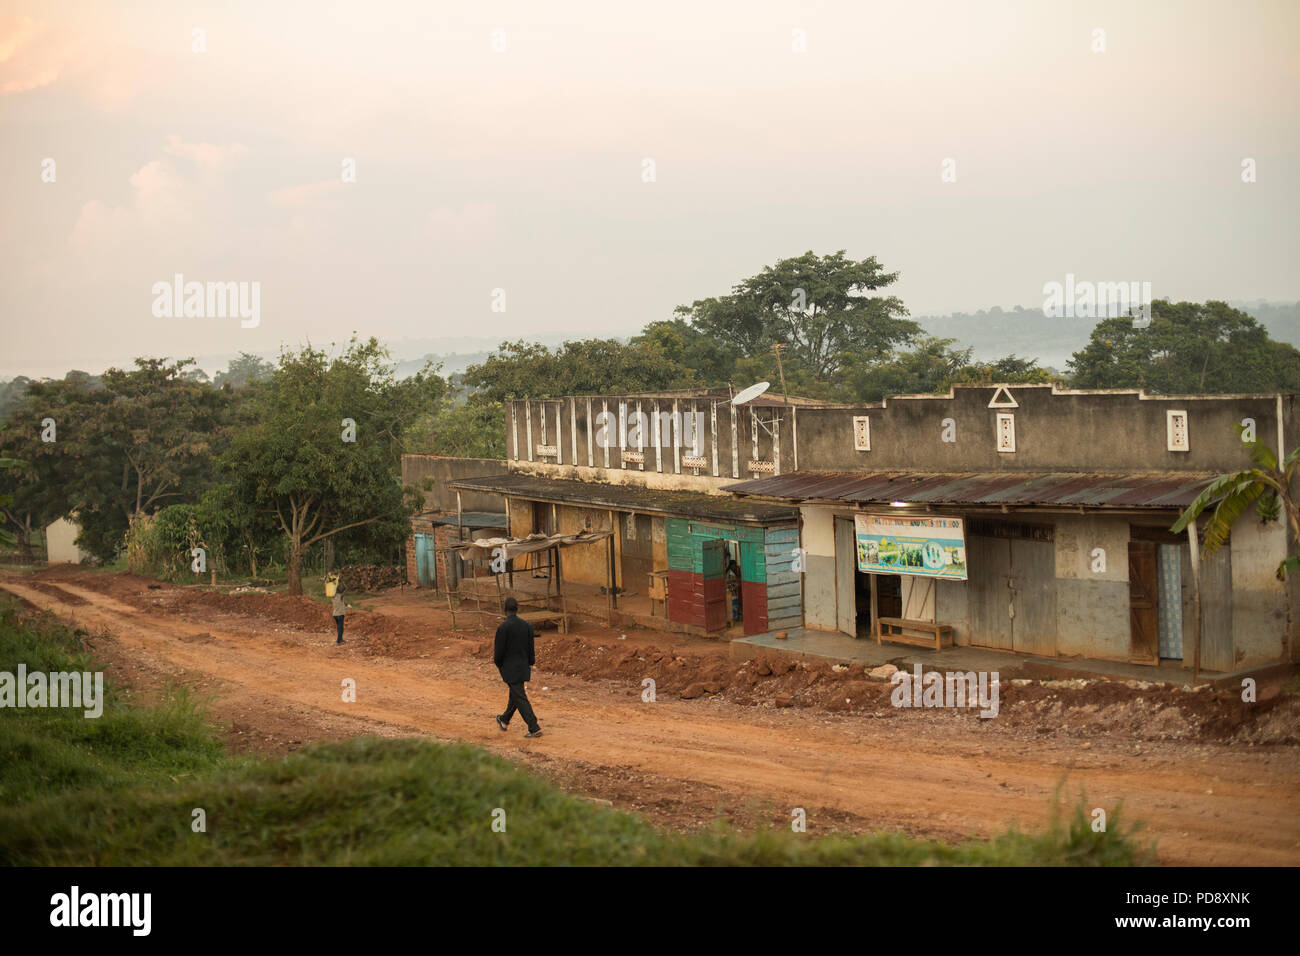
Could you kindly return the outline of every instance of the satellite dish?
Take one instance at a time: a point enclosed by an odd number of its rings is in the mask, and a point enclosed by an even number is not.
[[[732,405],[741,405],[753,400],[765,392],[770,386],[769,382],[764,381],[755,384],[743,390],[735,395],[731,400]]]

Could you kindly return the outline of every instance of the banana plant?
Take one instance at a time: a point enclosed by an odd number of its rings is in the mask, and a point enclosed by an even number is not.
[[[1293,540],[1300,545],[1300,507],[1291,494],[1291,484],[1300,460],[1300,446],[1295,447],[1279,464],[1277,456],[1267,445],[1257,441],[1251,444],[1251,458],[1256,467],[1220,476],[1213,480],[1180,516],[1170,531],[1180,533],[1213,505],[1213,510],[1202,539],[1201,556],[1208,559],[1226,542],[1234,523],[1253,503],[1257,514],[1263,522],[1277,521],[1285,511]],[[1300,556],[1290,556],[1280,563],[1276,573],[1279,580],[1285,581],[1289,574],[1300,568]],[[1245,432],[1243,426],[1237,426],[1238,434]]]

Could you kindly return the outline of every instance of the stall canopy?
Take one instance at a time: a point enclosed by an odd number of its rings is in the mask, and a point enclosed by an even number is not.
[[[505,548],[504,555],[507,560],[556,547],[562,548],[599,541],[611,537],[614,532],[606,531],[584,531],[572,534],[547,535],[538,533],[522,538],[511,538],[503,537],[481,538],[451,545],[446,550],[461,552],[467,560],[488,559],[499,556],[498,548]]]

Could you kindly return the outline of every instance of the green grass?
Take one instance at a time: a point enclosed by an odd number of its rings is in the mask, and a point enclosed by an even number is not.
[[[641,818],[584,802],[478,748],[412,739],[361,739],[311,747],[279,760],[228,756],[205,723],[201,706],[179,691],[148,707],[129,706],[118,688],[109,688],[104,715],[96,721],[58,709],[0,711],[0,865],[297,865],[301,864],[464,865],[807,865],[1123,865],[1148,861],[1148,852],[1112,810],[1107,833],[1092,833],[1084,802],[1057,812],[1043,833],[1009,831],[991,840],[973,840],[955,846],[890,834],[859,838],[817,838],[773,828],[744,836],[718,823],[701,835],[664,834]],[[13,671],[21,660],[32,670],[94,670],[79,633],[11,603],[0,609],[0,670]],[[206,833],[191,829],[195,807],[206,812]],[[505,832],[493,830],[494,810],[504,810]]]

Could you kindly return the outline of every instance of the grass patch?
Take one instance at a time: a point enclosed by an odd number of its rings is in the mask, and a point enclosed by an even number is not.
[[[420,739],[360,739],[309,748],[278,760],[225,755],[197,703],[178,691],[151,707],[127,706],[118,688],[107,686],[104,715],[92,721],[73,709],[0,710],[0,865],[625,865],[1126,865],[1149,861],[1149,852],[1111,810],[1106,833],[1093,833],[1083,800],[1069,812],[1060,807],[1043,833],[1008,832],[995,838],[952,845],[896,835],[815,838],[778,829],[742,835],[720,824],[703,834],[667,835],[637,816],[595,806],[526,773],[502,759],[469,745],[446,746]],[[0,670],[14,671],[21,660],[30,670],[94,670],[82,634],[11,603],[0,609]],[[195,808],[206,814],[206,833],[192,830]],[[493,828],[504,812],[504,833]]]

